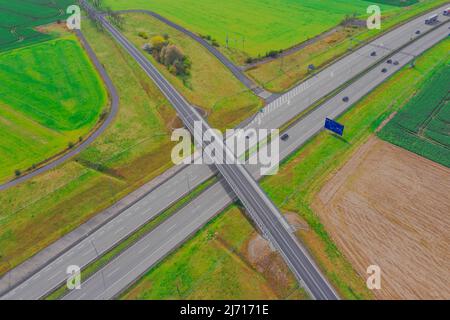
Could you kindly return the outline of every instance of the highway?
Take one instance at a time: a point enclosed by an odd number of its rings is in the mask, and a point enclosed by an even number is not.
[[[86,239],[52,261],[44,268],[42,268],[31,277],[1,298],[38,299],[63,282],[66,277],[65,268],[71,264],[83,266],[96,258],[96,253],[101,254],[118,242],[133,230],[161,212],[162,208],[167,206],[186,192],[191,184],[191,189],[215,173],[204,166],[188,166],[146,197],[140,200],[113,220],[94,232]],[[264,112],[261,127],[275,123],[275,127],[279,127],[289,119],[290,115],[306,109],[315,97],[329,93],[323,87],[328,84],[327,80],[331,79],[335,86],[328,86],[334,90],[342,83],[349,80],[350,72],[346,72],[340,77],[332,77],[336,72],[344,68],[340,65],[347,59],[349,64],[345,67],[356,75],[357,69],[349,67],[359,59],[366,63],[359,63],[358,66],[365,65],[359,71],[365,70],[370,62],[383,59],[382,52],[374,59],[367,54],[372,50],[369,46],[366,50],[366,57],[360,52],[356,52],[339,61],[339,66],[332,65],[314,78],[326,80],[325,82],[312,79],[308,80],[308,85],[301,85],[296,95],[291,93],[284,105],[280,104],[280,112]],[[190,221],[196,221],[192,224],[177,224],[177,228],[171,230],[170,234],[179,234],[170,242],[165,237],[160,239],[166,244],[161,247],[161,242],[153,238],[147,240],[152,242],[149,248],[154,246],[160,249],[151,257],[160,259],[174,248],[202,225],[219,210],[214,205],[219,204],[220,193],[213,193],[202,199],[209,199],[202,208],[208,207],[212,203],[211,209],[206,210],[197,220],[191,218],[198,215],[198,211],[192,213],[182,210],[157,228],[155,232],[177,217],[182,220],[183,214],[191,217]],[[322,123],[316,120],[315,127],[305,126],[312,120],[309,116],[290,129],[299,128],[306,131],[301,134],[290,133],[290,140],[282,145],[287,150],[294,150],[303,143],[303,137],[308,137],[322,127]],[[423,25],[423,19],[419,18],[400,28],[409,27],[395,37],[387,35],[376,40],[383,41],[385,46],[396,48],[405,37],[409,39],[408,35],[413,35],[416,29],[424,31],[430,27]],[[163,190],[164,185],[169,188],[165,190],[177,191],[157,194],[157,190]],[[151,260],[141,264],[149,269],[152,265]],[[129,277],[138,277],[138,272],[130,272]],[[116,286],[127,286],[124,282],[119,281]],[[348,95],[353,103],[356,96]],[[134,270],[130,263],[127,270]],[[274,108],[272,103],[266,108]],[[284,118],[279,115],[290,114]],[[379,74],[385,78],[388,74]],[[195,203],[199,206],[200,198]],[[160,201],[151,201],[156,198]],[[149,236],[157,233],[151,232]],[[173,242],[177,245],[169,245]]]
[[[235,160],[233,164],[215,164],[217,169],[227,182],[243,204],[249,214],[265,235],[280,252],[295,275],[314,299],[338,299],[337,295],[312,260],[306,257],[303,250],[286,222],[276,207],[262,190],[245,168]],[[185,125],[194,137],[195,141],[204,148],[207,146],[202,137],[198,137],[194,129],[194,122],[200,122],[203,127],[202,133],[211,129],[207,123],[198,113],[159,72],[139,50],[115,28],[111,25],[104,16],[98,16],[105,28],[139,64],[142,68],[155,83],[170,102]],[[224,150],[230,159],[235,159],[234,151],[227,148],[221,138],[216,135],[212,143],[216,145],[216,150]]]
[[[121,254],[84,283],[82,289],[70,292],[64,299],[110,299],[115,297],[170,252],[172,248],[176,247],[212,218],[235,200],[229,186],[224,181],[220,181],[211,187],[176,214],[165,221],[151,232]],[[382,73],[380,68],[376,68],[369,72],[356,83],[348,87],[337,96],[331,99],[290,128],[286,131],[291,138],[287,141],[282,143],[282,158],[286,157],[307,141],[315,134],[322,129],[325,117],[335,118],[349,108],[349,104],[342,102],[342,97],[347,95],[359,100],[381,83],[389,76],[411,61],[411,57],[400,53],[392,57],[399,61],[399,65],[386,65],[388,73]],[[421,39],[409,46],[408,51],[418,54],[445,38],[448,32],[447,27],[443,26],[440,30]],[[257,167],[248,166],[255,178],[259,178]],[[309,255],[305,251],[304,256],[309,259]]]

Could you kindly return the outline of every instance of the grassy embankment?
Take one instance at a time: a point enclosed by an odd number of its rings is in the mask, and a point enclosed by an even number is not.
[[[364,27],[347,27],[338,29],[336,32],[312,44],[307,46],[301,50],[282,58],[275,59],[248,70],[247,74],[251,77],[258,83],[270,91],[279,92],[285,91],[293,86],[308,76],[308,66],[312,64],[319,70],[334,60],[343,55],[360,43],[376,36],[388,30],[398,24],[434,7],[444,4],[448,0],[428,0],[415,4],[410,7],[403,7],[388,11],[382,11],[382,30],[369,30]],[[365,11],[358,12],[360,16],[365,17]],[[358,41],[351,40],[352,37]]]
[[[0,0],[0,6],[2,9],[0,12],[0,51],[7,50],[51,39],[54,35],[42,33],[33,28],[56,21],[66,19],[66,9],[69,5],[74,4],[74,0],[60,0],[52,2],[45,0],[24,0],[20,1]]]
[[[98,121],[103,108],[107,106],[107,93],[98,74],[74,36],[70,35],[65,37],[6,52],[0,54],[0,80],[3,84],[0,89],[0,182],[13,179],[15,175],[15,170],[22,172],[50,158],[75,144],[90,132]]]
[[[124,33],[140,50],[145,43],[149,43],[151,38],[158,35],[168,35],[170,43],[175,44],[191,60],[191,74],[185,81],[169,72],[165,66],[155,61],[153,56],[143,51],[147,58],[151,60],[169,81],[193,104],[205,110],[211,126],[222,129],[233,127],[256,112],[262,105],[261,100],[235,78],[225,66],[212,55],[201,45],[189,37],[146,14],[131,13],[123,15],[125,18]],[[145,34],[149,39],[140,38],[139,33]]]
[[[299,230],[298,235],[310,250],[327,276],[339,291],[343,298],[352,299],[372,299],[372,294],[365,288],[365,280],[355,272],[353,268],[335,245],[318,218],[310,208],[311,201],[333,172],[337,171],[359,146],[363,144],[381,123],[393,112],[405,104],[423,84],[431,72],[442,65],[442,59],[450,50],[450,41],[446,40],[419,58],[415,69],[406,68],[402,70],[340,117],[339,121],[346,125],[345,139],[338,139],[327,132],[320,133],[283,163],[278,174],[262,180],[262,186],[283,212],[294,212],[309,224],[309,231]],[[256,278],[248,276],[254,272],[241,266],[247,250],[244,244],[254,236],[254,231],[242,213],[233,205],[222,213],[176,251],[151,270],[122,297],[126,299],[223,298],[290,298],[302,296],[297,289],[278,291],[276,286],[268,283],[270,290],[256,289],[267,283],[270,272]],[[219,244],[221,238],[227,239],[225,248]],[[276,294],[276,292],[292,292],[293,296],[286,294]],[[237,253],[240,259],[236,259],[229,251]],[[288,287],[293,288],[292,282]]]

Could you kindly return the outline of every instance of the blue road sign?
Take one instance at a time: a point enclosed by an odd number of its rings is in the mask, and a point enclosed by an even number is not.
[[[343,125],[331,119],[327,118],[326,117],[325,124],[325,129],[327,129],[341,136],[343,135],[344,127]]]

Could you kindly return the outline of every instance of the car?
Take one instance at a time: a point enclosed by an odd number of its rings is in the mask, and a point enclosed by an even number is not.
[[[349,101],[349,97],[348,96],[344,96],[346,97],[343,97],[342,101],[344,102],[348,102]]]
[[[388,59],[386,62],[388,63],[386,64],[392,64],[393,63],[392,59]]]
[[[289,135],[286,133],[282,135],[281,138],[282,141],[287,141],[289,139]]]
[[[377,51],[372,51],[370,55],[373,57],[377,55],[376,52]]]
[[[393,65],[399,65],[399,61],[395,60],[393,63]]]
[[[386,73],[388,70],[385,68],[384,67],[381,71],[383,72],[381,73]]]
[[[422,31],[418,30],[414,33],[417,35],[421,34],[421,32]]]

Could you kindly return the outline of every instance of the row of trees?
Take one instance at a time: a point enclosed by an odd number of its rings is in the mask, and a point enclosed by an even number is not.
[[[151,54],[155,59],[158,62],[166,66],[171,73],[178,76],[186,76],[190,75],[191,62],[189,58],[183,53],[183,51],[174,44],[169,41],[168,35],[161,36],[159,35],[151,38],[149,43],[144,46],[144,50]]]

